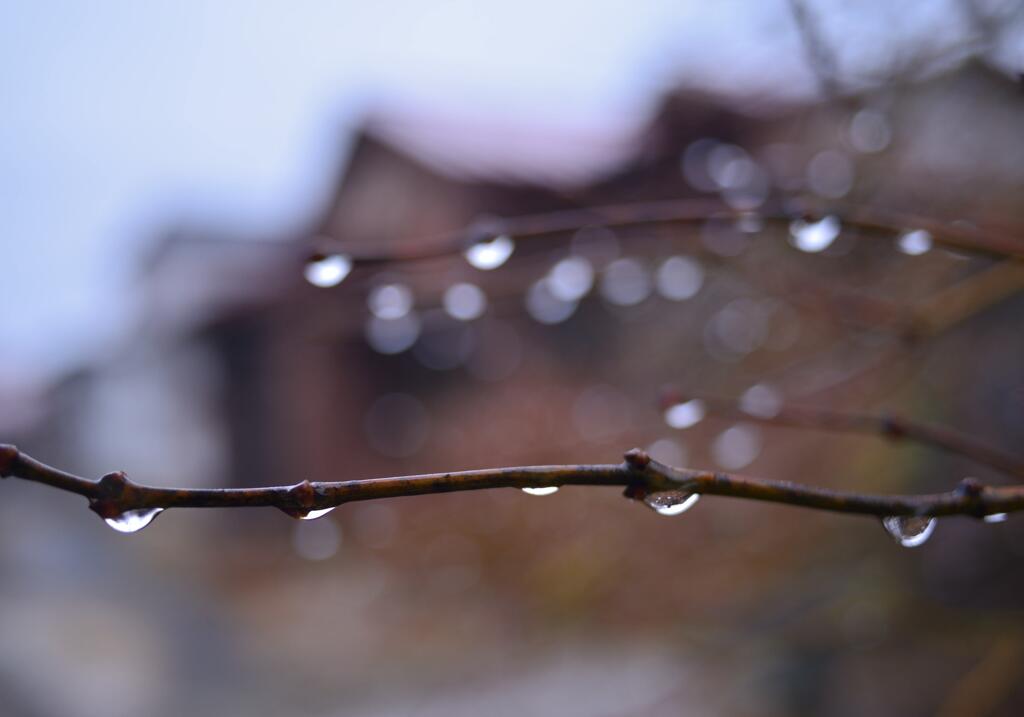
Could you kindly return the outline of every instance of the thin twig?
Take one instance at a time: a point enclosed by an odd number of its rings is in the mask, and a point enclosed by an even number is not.
[[[736,401],[680,393],[677,389],[667,389],[662,395],[662,405],[666,406],[696,398],[704,403],[708,411],[714,414],[768,425],[874,435],[896,440],[909,440],[967,458],[1020,479],[1024,479],[1024,459],[1007,453],[973,437],[946,427],[912,421],[896,415],[846,412],[817,407],[782,405],[768,415],[759,415],[743,409]]]
[[[755,212],[739,211],[720,201],[709,199],[683,199],[639,202],[563,210],[504,218],[490,217],[462,230],[415,241],[399,242],[399,248],[359,247],[331,238],[318,238],[314,248],[318,255],[341,251],[349,255],[357,263],[391,263],[442,258],[459,253],[474,243],[504,234],[520,240],[537,238],[570,232],[591,226],[599,226],[611,228],[657,224],[694,224],[722,217],[739,219],[753,214],[765,223],[788,224],[801,216],[781,208],[763,208]],[[836,215],[845,228],[854,229],[865,236],[891,239],[908,229],[927,230],[935,244],[950,249],[1004,258],[1024,259],[1024,242],[1011,236],[980,230],[914,215],[873,208],[830,206],[809,208],[808,216]]]
[[[637,448],[627,452],[623,464],[539,466],[504,468],[334,482],[302,482],[291,486],[233,489],[168,489],[135,484],[122,473],[109,473],[96,482],[55,469],[19,452],[14,446],[0,445],[0,475],[37,482],[86,497],[92,509],[103,518],[113,519],[129,511],[191,507],[274,507],[299,518],[310,512],[361,500],[494,488],[535,488],[553,486],[624,486],[628,497],[637,499],[666,490],[740,498],[835,512],[876,516],[935,516],[966,515],[980,518],[986,515],[1024,510],[1024,486],[986,488],[973,479],[965,479],[954,491],[921,495],[875,495],[833,490],[783,481],[761,479],[725,473],[676,468],[659,463]]]

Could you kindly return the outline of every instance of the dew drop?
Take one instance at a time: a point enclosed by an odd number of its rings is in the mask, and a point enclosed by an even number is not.
[[[333,287],[341,283],[352,270],[352,259],[344,254],[334,254],[312,260],[305,266],[304,275],[307,281],[312,285],[323,288]]]
[[[487,308],[487,297],[479,287],[470,283],[456,283],[448,288],[443,295],[443,306],[448,315],[460,321],[470,321],[481,316]]]
[[[554,494],[559,490],[559,486],[546,486],[544,487],[530,487],[522,488],[522,492],[535,496],[544,496]]]
[[[1005,522],[1008,518],[1008,513],[993,513],[984,516],[983,521],[991,524]]]
[[[829,215],[816,222],[810,222],[802,220],[796,220],[790,224],[791,243],[799,250],[810,253],[815,253],[823,251],[829,247],[840,234],[841,226],[837,217]]]
[[[691,508],[700,499],[700,494],[676,490],[670,491],[660,491],[649,495],[644,498],[644,503],[660,515],[671,516],[682,514]]]
[[[594,282],[594,271],[592,265],[586,258],[578,256],[570,256],[556,263],[549,272],[547,278],[548,289],[554,297],[564,302],[571,302],[578,301],[590,291]]]
[[[913,256],[921,255],[927,252],[931,249],[933,241],[931,234],[924,230],[915,230],[904,233],[897,239],[897,247],[902,253]]]
[[[890,516],[882,519],[883,526],[890,535],[904,547],[917,547],[926,542],[934,531],[937,522],[936,518],[925,516]]]
[[[162,508],[149,508],[151,509],[129,510],[110,518],[104,518],[104,522],[109,526],[115,530],[122,533],[134,533],[139,531],[148,526],[164,509]]]
[[[532,318],[542,324],[551,325],[565,321],[573,315],[578,305],[576,301],[567,301],[560,299],[553,293],[549,284],[546,280],[542,279],[533,284],[527,291],[524,298],[526,310]]]
[[[783,405],[783,399],[781,393],[771,385],[760,383],[751,387],[742,394],[739,403],[740,410],[752,416],[769,419],[778,415]]]
[[[638,260],[630,258],[622,258],[613,262],[606,268],[602,277],[600,288],[601,294],[605,300],[614,305],[627,307],[639,304],[648,298],[653,288],[652,279],[646,267]]]
[[[335,510],[335,506],[324,508],[325,509],[312,510],[303,515],[299,516],[299,520],[315,520],[324,516]]]
[[[671,256],[659,268],[656,275],[656,284],[659,294],[665,298],[674,301],[682,301],[693,297],[700,289],[703,283],[704,277],[703,271],[699,263],[694,260],[684,256]]]
[[[407,286],[397,283],[378,286],[371,291],[367,300],[368,307],[373,315],[383,320],[398,320],[410,313],[414,305],[413,293]]]
[[[666,409],[664,413],[664,419],[667,425],[672,428],[681,429],[685,429],[697,424],[705,417],[706,411],[706,407],[703,401],[699,399],[693,399],[688,401],[677,403]]]
[[[507,235],[499,235],[488,241],[479,241],[466,249],[464,255],[468,262],[476,268],[483,270],[490,270],[498,268],[506,262],[514,251],[515,245],[511,237]]]

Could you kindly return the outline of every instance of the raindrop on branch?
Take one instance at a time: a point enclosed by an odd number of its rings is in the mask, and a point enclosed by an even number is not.
[[[937,522],[936,518],[924,516],[890,516],[882,519],[882,525],[891,536],[904,547],[917,547],[926,542],[934,531]]]
[[[693,399],[688,401],[677,403],[671,406],[665,410],[664,417],[665,422],[672,428],[681,429],[692,427],[701,421],[705,417],[706,411],[706,407],[703,401],[699,399]]]
[[[421,328],[421,322],[414,312],[410,312],[396,319],[383,319],[377,316],[371,317],[367,323],[365,329],[366,340],[373,349],[379,353],[386,354],[397,354],[409,349],[416,341],[420,334]]]
[[[790,226],[790,240],[792,245],[804,252],[813,253],[824,251],[838,238],[841,228],[838,218],[832,215],[828,215],[818,221],[807,221],[800,219],[793,221]]]
[[[661,491],[650,494],[644,498],[644,503],[660,515],[671,516],[682,514],[691,508],[700,498],[700,494],[677,490]]]
[[[544,487],[528,487],[520,489],[525,493],[535,496],[544,496],[554,494],[559,490],[559,486],[546,486]]]
[[[577,308],[577,303],[573,301],[566,301],[554,295],[548,282],[544,278],[531,285],[525,296],[525,308],[532,318],[541,323],[549,325],[560,323],[570,318]]]
[[[104,522],[109,526],[115,530],[122,533],[134,533],[139,531],[148,526],[164,509],[162,508],[151,508],[149,509],[129,510],[111,518],[104,518]]]
[[[612,304],[620,306],[634,306],[644,301],[650,295],[652,288],[651,278],[647,270],[640,261],[630,258],[623,258],[613,262],[606,268],[601,281],[601,293],[605,300]]]
[[[315,520],[323,517],[335,510],[336,506],[326,508],[322,509],[312,510],[299,517],[300,520]]]
[[[691,298],[698,293],[703,283],[703,271],[699,263],[692,259],[681,256],[668,257],[659,268],[656,275],[656,284],[659,294],[665,298],[674,301],[681,301]]]
[[[333,287],[341,283],[352,270],[352,259],[344,254],[334,254],[321,257],[316,257],[305,265],[304,272],[305,279],[312,285],[323,288]]]
[[[515,244],[511,237],[504,235],[498,235],[488,241],[480,241],[472,245],[465,250],[464,255],[468,262],[476,268],[483,270],[493,270],[504,264],[514,252]]]
[[[396,284],[384,284],[373,289],[370,293],[367,300],[368,307],[373,315],[383,320],[395,320],[404,317],[412,310],[414,302],[412,292],[406,285]]]
[[[479,287],[470,283],[456,283],[446,290],[443,297],[443,305],[446,312],[453,318],[460,321],[470,321],[481,316],[487,308],[487,297]]]
[[[556,298],[562,301],[569,302],[577,301],[587,294],[593,286],[594,278],[594,271],[590,262],[585,258],[578,256],[573,256],[561,260],[553,266],[547,277],[547,283],[550,293]]]
[[[897,239],[897,247],[902,253],[913,256],[921,255],[927,252],[931,249],[933,242],[931,234],[924,230],[915,230],[904,233]]]

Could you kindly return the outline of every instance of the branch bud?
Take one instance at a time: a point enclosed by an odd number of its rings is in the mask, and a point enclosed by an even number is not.
[[[641,471],[647,468],[651,461],[649,454],[639,448],[633,448],[624,454],[625,461],[629,467],[635,470]]]

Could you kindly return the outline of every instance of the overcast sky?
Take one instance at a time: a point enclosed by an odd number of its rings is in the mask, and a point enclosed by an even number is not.
[[[594,1],[518,0],[514,2],[383,0],[377,2],[178,0],[173,2],[27,0],[0,4],[0,203],[3,259],[0,358],[0,382],[53,371],[102,352],[122,331],[133,301],[129,280],[140,249],[174,221],[211,222],[267,234],[290,226],[315,209],[338,162],[339,135],[378,99],[454,114],[470,112],[533,125],[588,126],[637,120],[673,78],[738,88],[808,87],[812,84],[785,2]]]

